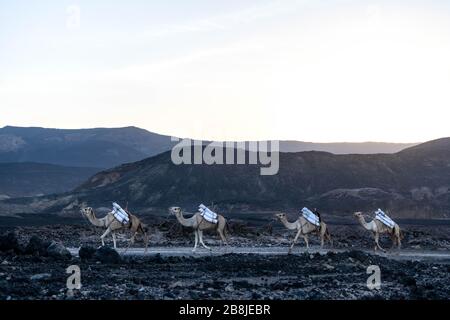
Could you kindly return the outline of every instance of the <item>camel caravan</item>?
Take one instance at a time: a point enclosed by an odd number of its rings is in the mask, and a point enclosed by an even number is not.
[[[147,252],[149,239],[147,226],[136,216],[130,213],[127,208],[123,209],[120,205],[114,202],[112,211],[108,213],[102,218],[97,218],[92,207],[81,208],[81,213],[94,226],[106,229],[104,233],[100,236],[102,246],[106,245],[104,240],[107,235],[111,234],[113,241],[114,249],[117,249],[116,238],[116,232],[130,230],[132,235],[125,251],[135,242],[136,235],[141,234],[145,245],[145,252]],[[213,211],[203,204],[200,204],[196,213],[189,217],[185,217],[180,207],[169,207],[169,214],[173,215],[181,225],[192,229],[194,234],[194,246],[191,252],[196,252],[199,242],[206,250],[212,250],[203,242],[203,231],[210,230],[215,230],[219,236],[222,244],[228,246],[226,235],[227,220],[224,216]],[[289,223],[286,213],[276,213],[275,218],[280,221],[283,226],[289,230],[297,231],[288,251],[289,255],[292,251],[294,246],[300,236],[304,239],[307,251],[309,248],[309,242],[308,237],[311,233],[317,235],[320,241],[320,249],[324,247],[325,241],[328,241],[332,247],[334,245],[326,223],[322,219],[318,209],[310,210],[306,207],[301,210],[298,219]],[[375,244],[374,251],[380,250],[386,252],[379,244],[379,239],[381,234],[387,234],[391,239],[393,243],[391,249],[396,245],[400,250],[402,234],[399,225],[392,220],[387,214],[380,209],[374,212],[375,216],[370,222],[366,222],[365,218],[362,212],[355,212],[354,215],[363,228],[373,233]]]

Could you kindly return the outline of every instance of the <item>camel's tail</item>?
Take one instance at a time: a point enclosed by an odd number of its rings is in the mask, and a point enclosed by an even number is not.
[[[394,236],[400,235],[400,230],[398,226],[397,225],[393,225],[395,226],[391,228],[391,235]]]

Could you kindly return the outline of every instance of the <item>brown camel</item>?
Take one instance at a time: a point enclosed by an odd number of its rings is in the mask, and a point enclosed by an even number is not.
[[[368,223],[365,220],[362,212],[355,212],[354,215],[365,229],[372,232],[374,234],[375,244],[374,250],[379,249],[386,253],[386,250],[381,247],[379,243],[379,238],[380,234],[388,233],[393,242],[392,249],[395,245],[397,243],[399,250],[401,247],[401,231],[399,225],[395,223],[394,228],[390,228],[383,223],[377,219],[374,219]]]
[[[292,230],[297,230],[297,233],[289,249],[288,253],[291,254],[292,250],[300,235],[304,238],[306,245],[307,251],[309,248],[308,234],[313,233],[318,233],[321,241],[321,247],[323,249],[325,237],[330,242],[332,246],[333,243],[330,234],[325,223],[321,221],[320,228],[319,228],[305,219],[302,215],[297,220],[292,223],[288,221],[285,213],[279,213],[275,215],[287,229]]]
[[[88,218],[88,219],[94,226],[106,228],[106,230],[101,237],[102,245],[105,246],[104,239],[110,232],[112,235],[115,250],[117,248],[116,243],[116,231],[124,229],[129,229],[132,233],[132,237],[130,238],[130,242],[127,249],[134,243],[136,235],[140,232],[143,236],[143,239],[145,243],[145,252],[147,252],[148,245],[149,239],[147,235],[147,229],[145,225],[135,215],[128,213],[130,217],[130,222],[127,224],[123,224],[118,221],[114,216],[112,212],[108,213],[105,217],[101,218],[96,218],[94,211],[90,206],[85,208],[81,209],[82,214]]]
[[[199,241],[205,249],[212,250],[204,244],[203,239],[203,230],[213,230],[215,229],[218,233],[222,241],[226,245],[228,245],[224,234],[226,225],[226,219],[222,215],[218,214],[217,217],[218,222],[216,224],[209,222],[204,219],[199,212],[195,213],[191,218],[185,218],[180,207],[170,207],[169,212],[175,215],[180,224],[186,227],[190,227],[194,229],[195,241],[194,247],[192,251],[195,252]]]

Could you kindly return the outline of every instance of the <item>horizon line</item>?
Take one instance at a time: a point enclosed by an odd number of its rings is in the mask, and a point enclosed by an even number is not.
[[[54,127],[47,127],[35,125],[26,126],[22,125],[4,125],[0,129],[4,129],[8,127],[14,128],[35,129],[62,130],[84,130],[107,129],[120,129],[133,128],[146,131],[153,134],[175,138],[182,139],[187,139],[200,141],[213,142],[253,142],[268,141],[291,142],[298,142],[314,144],[370,144],[368,143],[377,144],[400,144],[404,145],[406,144],[411,145],[424,143],[430,141],[446,138],[450,137],[445,137],[435,138],[430,140],[410,142],[403,142],[381,141],[368,140],[362,141],[328,141],[325,142],[321,141],[314,141],[298,140],[293,138],[283,139],[269,139],[247,140],[233,140],[211,139],[199,139],[191,137],[184,137],[172,135],[168,133],[161,133],[144,128],[134,125],[118,126],[106,127],[108,126],[88,127],[74,127],[70,128]]]

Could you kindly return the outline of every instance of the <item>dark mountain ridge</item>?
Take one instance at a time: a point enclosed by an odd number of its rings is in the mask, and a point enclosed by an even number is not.
[[[31,212],[69,210],[84,203],[94,206],[109,206],[111,201],[128,202],[129,206],[137,209],[156,208],[165,208],[171,205],[179,205],[192,210],[201,202],[208,204],[213,203],[223,210],[234,211],[257,210],[298,210],[303,206],[317,207],[330,214],[346,214],[360,210],[371,210],[381,207],[392,212],[394,216],[405,218],[431,218],[450,217],[450,137],[430,142],[392,154],[358,155],[336,155],[324,152],[280,153],[280,167],[278,175],[268,176],[260,175],[260,165],[174,165],[168,152],[137,162],[124,165],[98,173],[71,193],[67,193],[59,196],[40,198],[31,208]],[[0,206],[15,206],[15,210],[24,210],[27,202],[19,199],[0,201]]]

